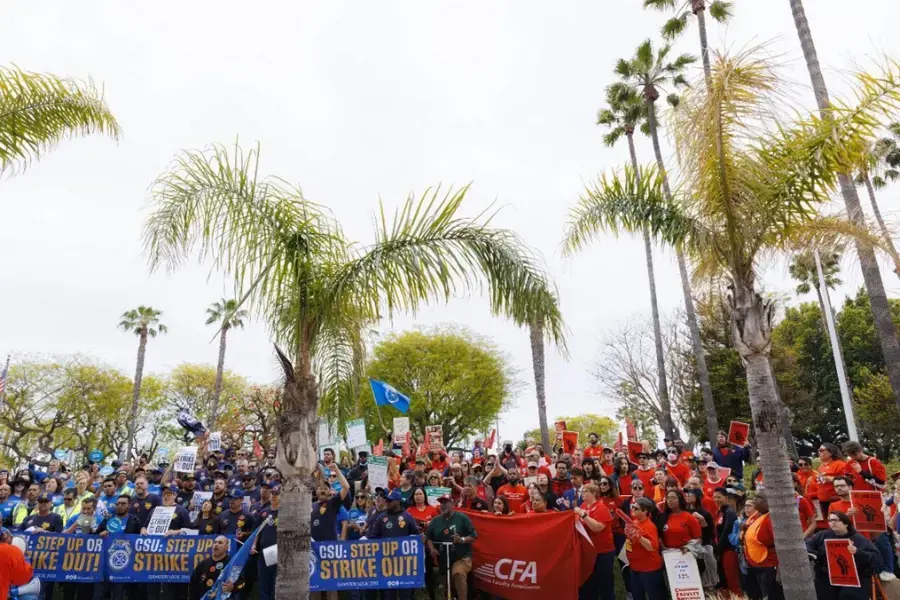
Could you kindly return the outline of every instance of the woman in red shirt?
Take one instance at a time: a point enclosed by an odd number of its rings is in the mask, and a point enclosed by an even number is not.
[[[515,513],[511,510],[508,502],[505,496],[498,496],[494,498],[493,505],[493,514],[496,516],[509,516]]]
[[[631,573],[631,592],[634,600],[666,600],[668,596],[664,579],[663,561],[660,552],[659,534],[655,524],[649,517],[654,508],[652,501],[647,498],[638,498],[631,507],[632,524],[626,528],[626,551]]]
[[[437,507],[428,504],[426,495],[423,488],[417,488],[413,491],[412,498],[412,504],[407,510],[414,519],[419,527],[420,531],[426,530],[428,525],[433,518],[439,514]]]
[[[849,474],[848,467],[836,445],[829,443],[822,443],[818,450],[820,461],[817,480],[818,485],[817,492],[817,496],[822,505],[822,514],[827,516],[829,503],[839,499],[834,491],[833,481],[835,477]]]
[[[631,473],[631,465],[629,461],[626,457],[620,457],[614,460],[614,473],[612,476],[613,480],[617,483],[619,494],[626,495],[630,494],[630,488],[633,477]]]
[[[666,492],[665,509],[660,520],[663,533],[662,544],[664,549],[681,549],[692,541],[700,542],[702,533],[699,521],[686,508],[686,503],[683,493],[678,490],[670,490]]]
[[[584,502],[583,508],[575,507],[574,511],[581,519],[585,527],[588,531],[597,553],[592,573],[579,590],[579,597],[594,600],[599,596],[601,600],[615,600],[613,568],[615,549],[612,530],[612,525],[615,520],[604,502],[599,500],[599,488],[596,484],[590,483],[583,487],[582,491]]]
[[[778,559],[775,548],[774,532],[770,516],[768,503],[764,494],[759,494],[755,500],[755,513],[742,524],[744,552],[747,564],[746,590],[752,598],[767,598],[783,597],[780,584],[776,579],[776,568],[778,564]]]

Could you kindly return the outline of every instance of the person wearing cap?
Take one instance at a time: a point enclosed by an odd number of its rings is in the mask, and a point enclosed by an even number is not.
[[[136,516],[143,526],[146,526],[154,509],[161,504],[161,500],[159,496],[148,492],[149,483],[145,476],[142,475],[135,478],[135,488],[131,498],[131,503],[130,512]]]
[[[410,536],[418,534],[419,530],[415,519],[405,509],[406,501],[396,488],[386,496],[387,503],[386,510],[374,521],[372,529],[368,531],[367,537],[373,539]]]
[[[468,589],[467,578],[472,569],[472,544],[477,538],[477,533],[468,515],[455,511],[452,496],[444,495],[439,500],[441,513],[430,521],[426,534],[426,544],[432,560],[436,561],[442,574],[446,573],[447,565],[449,561],[451,575],[457,598],[464,600],[468,600]]]
[[[190,511],[196,483],[194,474],[192,473],[181,474],[181,484],[176,495],[175,503],[182,506],[186,509]]]
[[[36,514],[38,507],[38,499],[41,493],[41,486],[37,483],[33,483],[28,486],[24,499],[16,504],[12,511],[11,518],[11,525],[16,528],[20,528],[29,515]]]
[[[28,516],[23,520],[20,528],[25,531],[32,530],[36,532],[50,532],[61,533],[64,528],[64,524],[60,515],[52,512],[52,502],[50,496],[44,493],[40,493],[37,497],[37,510]],[[39,484],[33,484],[34,487]]]
[[[81,513],[82,503],[77,501],[77,491],[73,488],[67,488],[63,494],[63,504],[58,506],[54,507],[53,511],[61,516],[64,525],[64,529],[70,527],[79,517]]]
[[[148,493],[161,495],[162,487],[162,478],[165,470],[157,466],[151,469],[150,469],[148,477]]]
[[[255,526],[255,519],[243,507],[244,492],[238,488],[230,490],[228,497],[229,508],[218,516],[218,531],[222,534],[236,536],[239,541],[243,542],[252,532]]]
[[[134,491],[134,486],[128,479],[128,474],[127,470],[121,468],[116,472],[115,481],[117,488],[115,493],[117,497],[123,494],[131,496]]]
[[[254,518],[258,518],[259,513],[271,504],[272,496],[272,489],[278,485],[268,481],[263,481],[258,488],[258,499],[252,502],[251,503],[248,511]]]
[[[716,488],[725,487],[725,482],[720,474],[719,465],[715,462],[708,462],[704,469],[704,478],[703,487],[704,495],[711,498]]]
[[[274,484],[266,483],[264,488],[272,501],[263,506],[258,513],[258,522],[266,524],[255,539],[251,554],[258,554],[257,565],[257,573],[259,585],[259,600],[273,600],[275,596],[275,586],[277,575],[277,554],[270,558],[271,564],[266,561],[266,549],[277,545],[278,512],[280,504],[280,498],[281,486]]]

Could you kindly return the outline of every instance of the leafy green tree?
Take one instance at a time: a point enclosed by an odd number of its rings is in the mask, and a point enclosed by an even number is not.
[[[856,248],[865,286],[871,306],[877,333],[886,365],[887,375],[894,393],[896,407],[900,412],[900,344],[874,250],[871,245],[857,241]],[[821,68],[802,0],[789,0],[790,5],[801,46],[810,76],[816,101],[822,121],[845,120],[853,107],[832,103]],[[839,157],[840,168],[839,185],[848,217],[859,227],[864,227],[864,216],[857,190],[852,181],[852,175],[860,164],[864,164],[868,157],[857,154]],[[896,81],[890,78],[886,81],[862,75],[858,80],[865,91],[860,96],[871,96],[883,89],[886,97],[893,100]],[[856,138],[861,148],[867,148],[875,138],[875,126],[886,125],[880,118],[875,118],[869,123],[856,123],[861,129],[853,133],[864,133],[863,139]]]
[[[411,399],[409,414],[411,430],[416,437],[423,435],[427,425],[442,425],[445,446],[454,446],[465,443],[471,438],[483,436],[493,425],[501,412],[510,407],[512,397],[519,384],[515,371],[508,360],[490,340],[459,327],[441,327],[433,329],[408,331],[390,336],[375,345],[372,359],[366,367],[367,376],[390,384]],[[392,407],[376,408],[371,390],[367,385],[361,396],[361,415],[366,419],[368,439],[373,442],[390,435],[380,426],[383,418],[386,429],[390,429],[393,417],[405,416]]]
[[[770,101],[780,82],[766,59],[752,51],[736,57],[718,56],[712,72],[711,94],[689,90],[675,114],[675,136],[684,182],[682,195],[673,200],[662,172],[646,172],[639,178],[629,166],[623,175],[606,176],[583,197],[570,223],[564,244],[571,253],[603,229],[634,231],[646,227],[658,240],[689,251],[693,259],[696,277],[728,284],[735,345],[745,366],[754,431],[767,486],[781,566],[790,574],[783,579],[787,596],[813,599],[815,594],[804,550],[784,439],[782,411],[769,360],[775,305],[758,292],[758,262],[768,253],[850,236],[869,244],[877,242],[866,231],[843,219],[821,217],[817,211],[827,200],[845,166],[854,163],[879,124],[879,118],[900,106],[900,78],[892,72],[875,77],[862,76],[858,105],[827,121],[813,116],[795,123],[774,122]],[[772,133],[760,134],[760,123]],[[754,115],[752,124],[745,115]]]
[[[159,334],[165,334],[168,330],[166,326],[160,322],[161,311],[145,306],[140,306],[136,309],[133,309],[122,314],[119,324],[119,328],[132,333],[139,338],[135,376],[133,386],[133,395],[128,440],[126,448],[126,454],[129,458],[133,449],[135,428],[137,424],[139,402],[147,342],[148,338],[155,337]]]
[[[373,245],[366,247],[351,243],[327,210],[306,200],[299,189],[277,178],[259,176],[258,152],[214,146],[206,150],[183,152],[152,187],[153,211],[145,224],[144,237],[152,267],[177,267],[195,251],[234,278],[238,301],[264,320],[286,352],[275,348],[286,378],[278,415],[278,467],[285,476],[279,520],[277,598],[294,600],[308,597],[310,492],[317,463],[316,435],[319,410],[328,418],[347,414],[358,398],[364,362],[363,331],[399,311],[414,311],[429,301],[448,299],[452,294],[486,286],[492,312],[536,329],[554,343],[564,344],[564,326],[554,290],[538,260],[513,232],[491,227],[486,218],[464,219],[458,213],[468,188],[446,193],[431,189],[418,200],[410,197],[390,221],[381,207]]]
[[[211,406],[209,414],[209,430],[214,432],[219,411],[219,402],[223,387],[223,380],[226,346],[226,340],[227,332],[231,329],[244,327],[244,320],[248,318],[249,313],[245,310],[239,308],[236,300],[222,298],[220,302],[215,302],[206,310],[208,317],[206,321],[207,325],[219,323],[219,351],[216,374],[215,392],[211,401]]]
[[[211,423],[215,395],[220,392],[224,398],[221,406],[223,414],[235,407],[241,406],[243,397],[248,387],[246,379],[227,370],[220,375],[218,369],[204,364],[183,363],[174,367],[164,378],[166,400],[170,414],[176,414],[182,409],[186,409],[204,423]]]
[[[65,139],[81,135],[104,134],[116,139],[120,136],[119,125],[105,103],[102,92],[92,84],[48,74],[35,73],[22,70],[17,67],[0,67],[0,172],[7,174],[23,170]]]
[[[579,446],[587,443],[589,433],[597,433],[601,444],[608,447],[615,443],[621,425],[609,417],[590,413],[587,413],[575,416],[557,416],[554,421],[565,421],[567,430],[579,432]],[[536,440],[540,438],[540,429],[526,431],[523,435],[523,440]]]

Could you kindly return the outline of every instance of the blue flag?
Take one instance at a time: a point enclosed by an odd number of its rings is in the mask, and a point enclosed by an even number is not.
[[[233,594],[223,593],[222,588],[223,584],[227,582],[234,584],[239,578],[249,557],[256,538],[262,528],[269,525],[272,517],[270,517],[252,532],[240,548],[232,557],[217,579],[214,584],[203,596],[200,600],[208,600],[214,598],[220,598],[225,599]]]
[[[397,409],[404,414],[408,412],[410,404],[410,399],[399,392],[389,384],[369,378],[369,382],[375,399],[376,406],[391,406]]]

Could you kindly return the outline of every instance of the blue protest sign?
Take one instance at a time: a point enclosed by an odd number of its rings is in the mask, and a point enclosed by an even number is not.
[[[212,546],[216,536],[181,536],[173,537],[126,535],[117,535],[107,538],[106,567],[106,581],[117,583],[145,583],[154,582],[189,583],[195,565],[204,558],[212,554]],[[236,542],[232,539],[231,553],[235,551]]]
[[[63,460],[65,459],[67,455],[67,451],[63,449],[58,449],[54,451],[54,457],[58,460]]]
[[[88,458],[90,462],[97,463],[101,462],[104,458],[104,453],[98,449],[94,449],[88,454]]]
[[[168,456],[169,450],[168,448],[162,447],[157,450],[157,454],[160,458],[164,458]]]
[[[25,557],[29,560],[34,570],[34,574],[42,581],[61,581],[85,583],[103,581],[104,540],[97,536],[42,533],[36,535],[20,534],[26,541]]]
[[[110,475],[114,473],[114,471],[115,471],[113,467],[107,465],[107,466],[102,467],[99,471],[100,474],[105,477]]]
[[[385,539],[338,542],[313,542],[310,557],[310,591],[323,591],[357,589],[382,589],[419,588],[424,586],[424,546],[420,537],[413,536]]]

